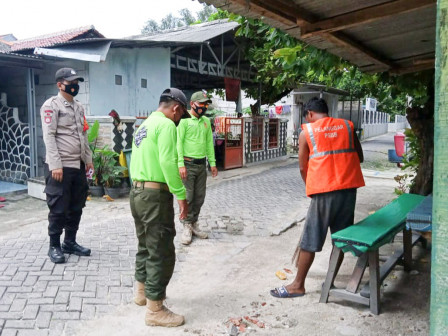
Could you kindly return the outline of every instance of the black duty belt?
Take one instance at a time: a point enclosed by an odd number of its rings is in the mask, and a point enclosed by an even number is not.
[[[198,159],[196,158],[184,157],[184,161],[189,163],[196,164],[201,165],[199,164],[204,164],[206,163],[206,159],[205,157],[203,158]]]

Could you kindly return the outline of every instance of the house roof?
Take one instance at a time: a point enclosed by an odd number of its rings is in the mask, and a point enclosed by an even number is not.
[[[5,35],[0,35],[0,39],[1,41],[10,42],[15,41],[18,39],[12,34],[3,34]]]
[[[19,40],[12,42],[11,49],[12,52],[22,51],[24,50],[33,49],[37,47],[51,47],[59,44],[64,43],[71,41],[75,39],[94,38],[104,38],[104,36],[95,29],[93,25],[89,25],[91,26],[86,26],[44,35],[22,40]]]
[[[332,94],[334,94],[342,96],[349,96],[350,92],[348,91],[335,88],[324,85],[309,83],[301,83],[301,84],[297,90],[301,90],[306,89],[318,92],[324,92]]]
[[[202,43],[233,30],[240,25],[236,22],[230,21],[226,20],[219,20],[186,26],[154,33],[150,35],[141,35],[128,37],[129,39],[136,40],[157,41],[162,42],[192,43]]]
[[[198,0],[214,7],[252,18],[261,18],[268,24],[284,31],[294,37],[320,49],[326,50],[356,65],[362,70],[368,72],[379,72],[388,71],[399,74],[434,68],[435,50],[436,0],[288,0]]]
[[[0,52],[9,52],[11,48],[10,43],[6,43],[8,42],[2,40],[0,36]]]
[[[9,66],[20,67],[40,69],[43,67],[43,63],[48,62],[40,57],[32,55],[26,55],[14,53],[7,51],[0,51],[0,66]]]

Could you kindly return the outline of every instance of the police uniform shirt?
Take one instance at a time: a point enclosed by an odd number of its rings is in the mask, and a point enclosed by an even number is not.
[[[88,144],[87,132],[84,129],[85,109],[78,101],[68,102],[60,93],[56,96],[52,97],[45,102],[40,109],[43,133],[43,138],[46,148],[46,162],[51,170],[67,167],[79,169],[81,160],[87,164],[92,163],[92,154]]]

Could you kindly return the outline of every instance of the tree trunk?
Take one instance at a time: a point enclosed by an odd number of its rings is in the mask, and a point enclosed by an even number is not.
[[[417,170],[417,174],[409,191],[416,194],[425,195],[432,193],[433,187],[433,173],[434,167],[433,163],[434,155],[434,89],[433,85],[428,85],[428,94],[429,98],[426,104],[422,107],[412,107],[407,109],[406,114],[411,127],[419,142],[421,154]]]
[[[259,101],[257,100],[254,104],[250,104],[250,107],[252,116],[258,116],[259,114]]]

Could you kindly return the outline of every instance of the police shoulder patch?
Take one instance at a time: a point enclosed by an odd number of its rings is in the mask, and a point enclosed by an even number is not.
[[[140,126],[134,136],[134,141],[136,146],[139,147],[139,146],[143,140],[143,139],[147,137],[147,131],[145,126]]]

